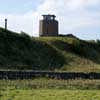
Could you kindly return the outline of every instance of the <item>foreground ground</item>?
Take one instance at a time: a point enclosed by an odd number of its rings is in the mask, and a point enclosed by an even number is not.
[[[52,79],[38,78],[40,79],[26,80],[0,80],[0,100],[100,100],[100,80],[84,80],[80,79],[74,80],[60,80]]]
[[[98,90],[93,90],[95,91],[89,90],[61,90],[53,89],[55,90],[51,89],[44,89],[24,90],[19,89],[17,90],[11,90],[3,92],[3,94],[0,98],[1,98],[0,100],[100,100],[100,91]]]

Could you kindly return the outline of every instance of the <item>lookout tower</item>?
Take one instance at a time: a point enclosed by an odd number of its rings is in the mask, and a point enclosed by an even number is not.
[[[54,19],[57,17],[54,15],[43,15],[42,14],[43,18],[44,19],[40,20],[39,25],[39,36],[58,36],[58,21]]]

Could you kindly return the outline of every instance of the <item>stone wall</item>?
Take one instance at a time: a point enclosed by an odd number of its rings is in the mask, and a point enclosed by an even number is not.
[[[80,73],[66,72],[53,72],[39,71],[0,71],[0,79],[32,79],[38,77],[45,77],[59,79],[100,79],[100,73]]]

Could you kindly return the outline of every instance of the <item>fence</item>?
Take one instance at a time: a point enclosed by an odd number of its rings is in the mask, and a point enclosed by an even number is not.
[[[50,78],[63,79],[79,79],[77,78],[86,79],[100,79],[100,73],[81,73],[67,72],[55,72],[41,71],[0,71],[0,79],[30,79],[38,77],[46,77]]]

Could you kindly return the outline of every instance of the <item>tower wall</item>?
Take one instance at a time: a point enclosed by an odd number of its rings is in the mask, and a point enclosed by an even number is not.
[[[39,35],[42,36],[58,36],[58,21],[56,20],[40,20],[39,25]]]

